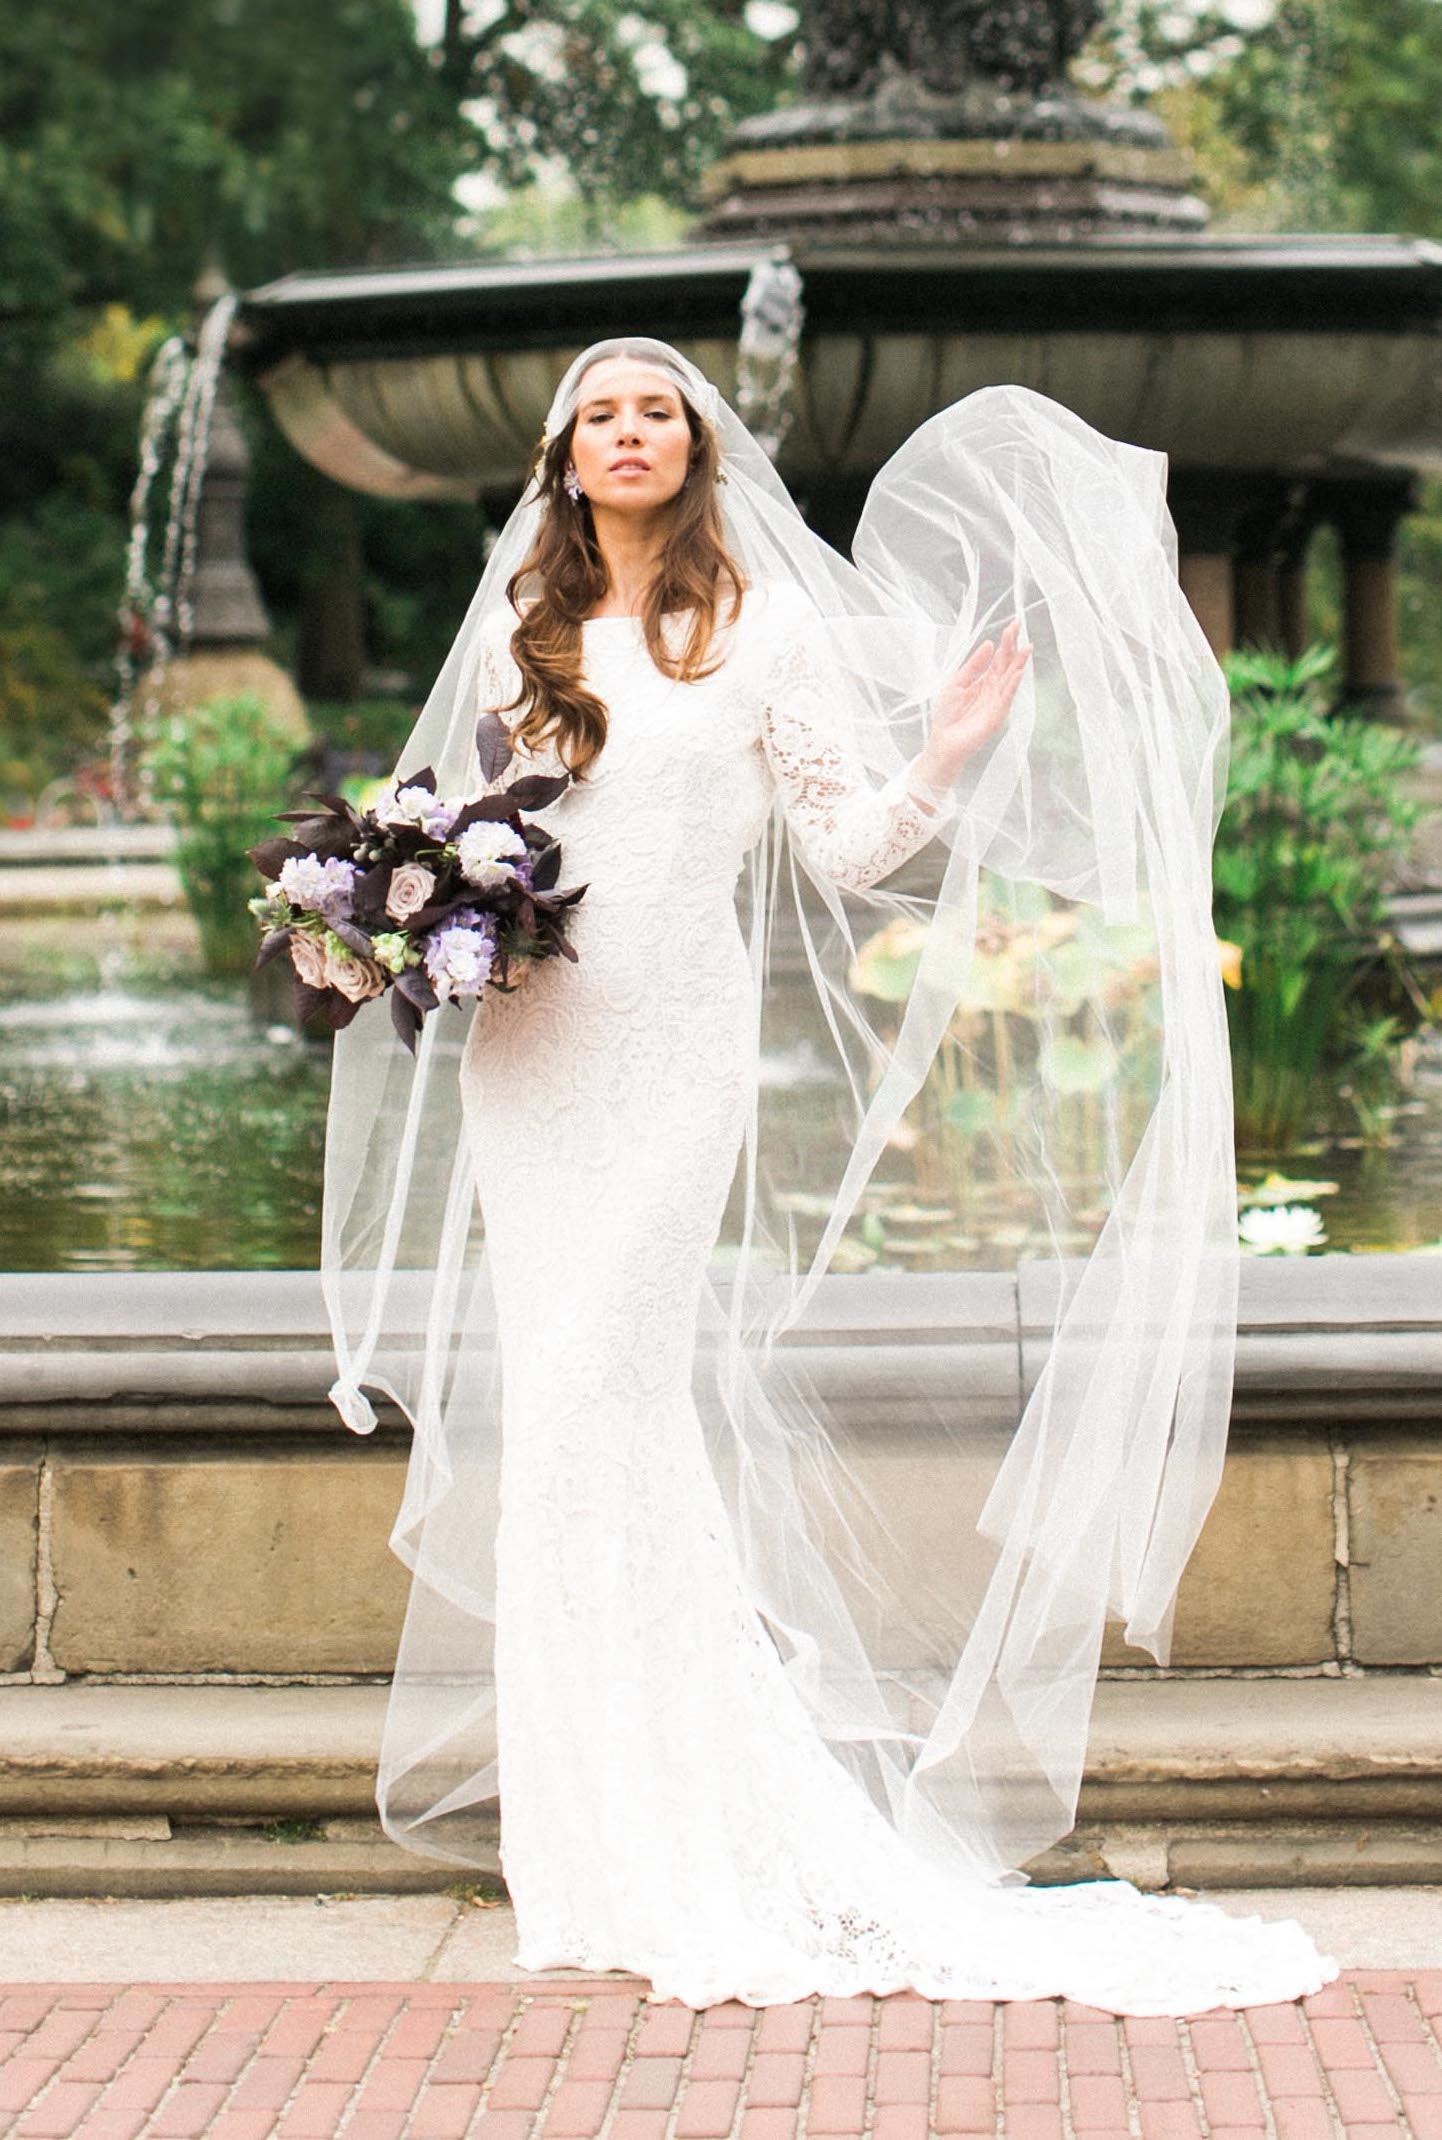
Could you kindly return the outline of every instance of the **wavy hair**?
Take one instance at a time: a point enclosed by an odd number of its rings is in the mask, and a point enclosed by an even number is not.
[[[590,501],[568,496],[563,481],[578,410],[553,439],[545,442],[535,470],[538,492],[548,503],[531,551],[507,582],[506,597],[521,618],[511,638],[511,653],[521,673],[521,688],[500,712],[525,707],[512,738],[532,749],[547,735],[575,779],[582,779],[605,745],[608,718],[606,704],[581,683],[583,621],[607,590],[608,578],[595,533]],[[691,442],[686,478],[672,502],[660,559],[641,610],[648,652],[661,673],[689,682],[714,672],[721,658],[707,664],[722,585],[729,582],[733,617],[747,583],[727,549],[717,495],[721,455],[716,433],[682,395]],[[674,658],[662,634],[663,619],[673,612],[691,611],[690,631]],[[522,611],[522,594],[535,582],[534,596]]]

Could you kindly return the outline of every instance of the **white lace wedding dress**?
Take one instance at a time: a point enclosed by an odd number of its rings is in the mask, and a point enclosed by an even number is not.
[[[890,873],[925,843],[934,824],[900,779],[876,791],[809,728],[817,686],[783,603],[752,594],[716,674],[684,686],[654,668],[637,618],[600,617],[583,626],[587,678],[609,707],[609,737],[591,776],[538,815],[563,839],[563,882],[589,885],[572,918],[578,962],[548,961],[513,995],[482,1002],[462,1062],[462,1090],[491,1262],[503,1367],[503,1427],[495,1647],[502,1867],[517,1916],[519,1966],[634,1971],[691,2007],[913,1988],[930,1997],[1070,1996],[1110,2009],[1153,2014],[1292,1998],[1333,1974],[1300,1930],[1101,1882],[1070,1890],[956,1886],[916,1855],[825,1747],[750,1602],[691,1392],[697,1311],[757,1080],[752,985],[735,904],[737,877],[780,789],[793,838],[837,882],[862,886]],[[494,706],[515,690],[504,615],[486,639],[480,703]],[[545,752],[513,757],[506,777],[557,765]]]

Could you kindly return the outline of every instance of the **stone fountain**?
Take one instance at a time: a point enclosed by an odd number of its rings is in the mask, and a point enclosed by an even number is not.
[[[1182,156],[1152,114],[1079,96],[1066,69],[1098,15],[1098,0],[876,8],[872,0],[805,0],[806,65],[797,102],[742,124],[704,184],[701,217],[685,250],[288,277],[245,296],[231,341],[298,450],[333,478],[379,496],[473,498],[501,511],[523,484],[554,384],[577,349],[609,331],[652,331],[680,344],[747,414],[742,301],[782,297],[777,343],[796,343],[777,463],[816,527],[844,546],[874,471],[918,422],[977,386],[1011,379],[1053,395],[1105,431],[1168,453],[1183,583],[1213,644],[1302,641],[1309,539],[1324,522],[1339,530],[1344,561],[1346,693],[1386,716],[1400,707],[1392,559],[1398,522],[1414,503],[1414,476],[1442,467],[1442,407],[1435,388],[1435,338],[1442,319],[1442,248],[1404,236],[1212,235]]]

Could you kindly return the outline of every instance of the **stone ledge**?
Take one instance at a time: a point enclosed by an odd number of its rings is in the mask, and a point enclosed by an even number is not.
[[[8,1278],[0,1314],[0,1433],[96,1427],[98,1412],[153,1405],[152,1424],[164,1427],[164,1409],[257,1404],[256,1423],[309,1406],[333,1420],[324,1395],[334,1371],[318,1273],[17,1273]],[[1233,1420],[1438,1420],[1442,1367],[1442,1300],[1437,1259],[1417,1254],[1242,1260]],[[830,1274],[820,1283],[806,1331],[792,1334],[821,1385],[853,1391],[866,1372],[869,1396],[888,1381],[887,1349],[904,1345],[914,1392],[966,1403],[985,1421],[1009,1419],[1043,1363],[1059,1276],[1055,1263],[1040,1260],[1010,1272]],[[425,1314],[426,1289],[414,1285],[417,1316]],[[724,1270],[716,1277],[723,1299],[730,1283]]]
[[[386,1686],[72,1685],[0,1688],[0,1895],[350,1894],[499,1888],[498,1822],[491,1808],[483,1863],[471,1869],[423,1858],[396,1845],[378,1827],[373,1792]],[[1147,1888],[1442,1884],[1442,1678],[1108,1681],[1100,1684],[1078,1829],[1029,1867],[1039,1883],[1117,1877]]]
[[[31,1898],[117,1896],[158,1899],[189,1895],[327,1895],[432,1893],[472,1887],[480,1894],[505,1895],[497,1848],[484,1850],[484,1864],[452,1867],[405,1850],[385,1836],[375,1821],[319,1822],[320,1834],[289,1842],[258,1826],[177,1823],[164,1835],[111,1834],[98,1824],[39,1822],[28,1833],[0,1832],[0,1896]],[[1027,1868],[1037,1885],[1117,1878],[1149,1891],[1227,1887],[1413,1887],[1442,1885],[1442,1827],[1430,1825],[1262,1827],[1252,1824],[1218,1824],[1179,1835],[1135,1825],[1085,1827]]]
[[[214,1819],[337,1818],[371,1813],[386,1685],[125,1685],[73,1682],[60,1686],[0,1686],[0,1816],[159,1815]],[[1099,1684],[1079,1817],[1216,1824],[1223,1791],[1230,1815],[1264,1823],[1306,1803],[1404,1820],[1442,1805],[1442,1677],[1390,1675],[1366,1678],[1109,1680]]]
[[[469,1886],[500,1892],[496,1809],[482,1821],[481,1864],[457,1867],[401,1849],[379,1829],[373,1795],[385,1686],[124,1686],[0,1687],[0,1896],[415,1893]],[[1122,1877],[1144,1888],[1442,1885],[1442,1679],[1113,1681],[1100,1684],[1078,1828],[1028,1868],[1039,1883]]]

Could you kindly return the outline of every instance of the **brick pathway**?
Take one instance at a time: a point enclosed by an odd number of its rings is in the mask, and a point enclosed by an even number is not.
[[[506,1985],[327,1983],[0,1986],[0,2133],[57,2140],[205,2135],[210,2140],[545,2140],[806,2140],[809,2135],[925,2140],[932,2134],[1003,2134],[1006,2140],[1244,2140],[1405,2135],[1442,2140],[1442,1970],[1420,1974],[1356,1970],[1301,2005],[1220,2012],[1188,2021],[1116,2019],[1072,2004],[932,2004],[910,1996],[813,2001],[764,2010],[648,2005],[632,1982],[567,1978]]]

